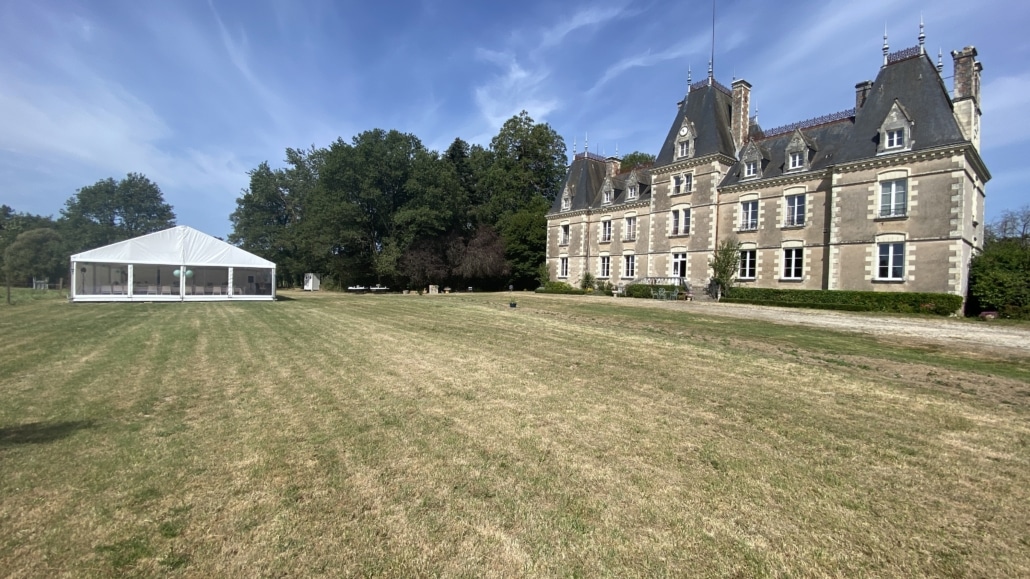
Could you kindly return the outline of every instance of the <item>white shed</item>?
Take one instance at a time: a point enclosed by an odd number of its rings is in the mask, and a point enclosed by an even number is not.
[[[306,291],[319,291],[320,287],[320,275],[312,273],[307,273],[304,277],[304,285],[303,289]]]
[[[187,226],[179,226],[76,254],[71,256],[71,301],[207,301],[230,300],[275,300],[275,264],[223,241]]]

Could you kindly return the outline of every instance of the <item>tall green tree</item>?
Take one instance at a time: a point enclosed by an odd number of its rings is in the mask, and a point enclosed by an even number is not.
[[[22,232],[5,250],[3,257],[4,271],[7,289],[7,302],[10,303],[10,292],[11,284],[28,282],[32,278],[42,278],[57,279],[67,271],[68,258],[61,235],[52,228],[38,228]]]
[[[39,228],[56,228],[56,224],[51,217],[36,215],[24,212],[16,212],[12,207],[5,205],[0,205],[0,270],[4,264],[4,253],[20,234],[26,231]]]
[[[655,155],[650,154],[638,151],[635,151],[624,156],[621,161],[621,171],[628,171],[638,167],[652,165],[656,159]]]
[[[159,187],[142,174],[130,173],[123,179],[116,182],[113,178],[103,179],[92,185],[81,188],[65,203],[60,224],[69,244],[69,251],[74,252],[97,247],[175,226],[175,216],[171,206],[166,203]]]
[[[710,260],[710,267],[712,271],[712,283],[716,300],[720,299],[723,294],[731,287],[734,279],[738,272],[740,256],[740,242],[734,238],[726,238],[720,242],[713,256]]]
[[[1030,205],[1017,210],[1004,212],[997,221],[987,228],[983,250],[973,257],[970,267],[970,296],[980,309],[995,309],[1004,317],[1030,319]]]

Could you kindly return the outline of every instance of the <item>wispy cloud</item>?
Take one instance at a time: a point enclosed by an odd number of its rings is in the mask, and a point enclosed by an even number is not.
[[[513,54],[480,49],[477,54],[480,59],[493,64],[502,69],[501,73],[495,75],[487,82],[474,89],[475,99],[480,111],[492,128],[499,127],[507,119],[524,109],[537,120],[541,120],[558,107],[560,103],[556,98],[545,96],[542,90],[549,74],[546,68],[540,67],[534,69],[524,68]]]
[[[626,9],[622,6],[597,6],[591,5],[576,12],[570,17],[561,21],[555,25],[544,29],[541,34],[542,38],[540,47],[545,49],[556,46],[562,43],[568,35],[582,28],[601,25],[622,15]]]
[[[650,67],[666,61],[683,58],[702,49],[705,43],[704,39],[695,37],[692,41],[681,43],[656,53],[648,50],[642,54],[633,55],[625,58],[608,67],[598,81],[587,91],[587,95],[593,95],[600,89],[627,71],[637,68]]]

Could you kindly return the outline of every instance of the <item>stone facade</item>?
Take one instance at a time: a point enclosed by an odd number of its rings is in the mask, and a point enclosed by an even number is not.
[[[743,286],[776,288],[967,293],[969,259],[983,243],[985,183],[991,178],[979,154],[980,66],[973,47],[954,52],[954,96],[946,92],[939,62],[935,66],[921,46],[887,55],[876,79],[856,84],[856,108],[765,132],[748,114],[751,84],[738,79],[729,90],[710,77],[689,87],[653,167],[622,171],[617,159],[582,153],[575,155],[562,196],[548,214],[547,263],[551,278],[577,285],[586,272],[617,285],[652,278],[679,278],[695,287],[705,287],[710,280],[709,260],[722,239],[740,242],[741,264],[736,283]]]

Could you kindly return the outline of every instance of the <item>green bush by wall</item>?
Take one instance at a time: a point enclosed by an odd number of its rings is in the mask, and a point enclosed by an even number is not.
[[[857,311],[874,311],[908,313],[922,313],[946,316],[954,314],[962,307],[962,298],[958,295],[935,293],[889,292],[822,290],[791,290],[781,289],[733,287],[722,300],[731,303],[748,303],[764,305]]]

